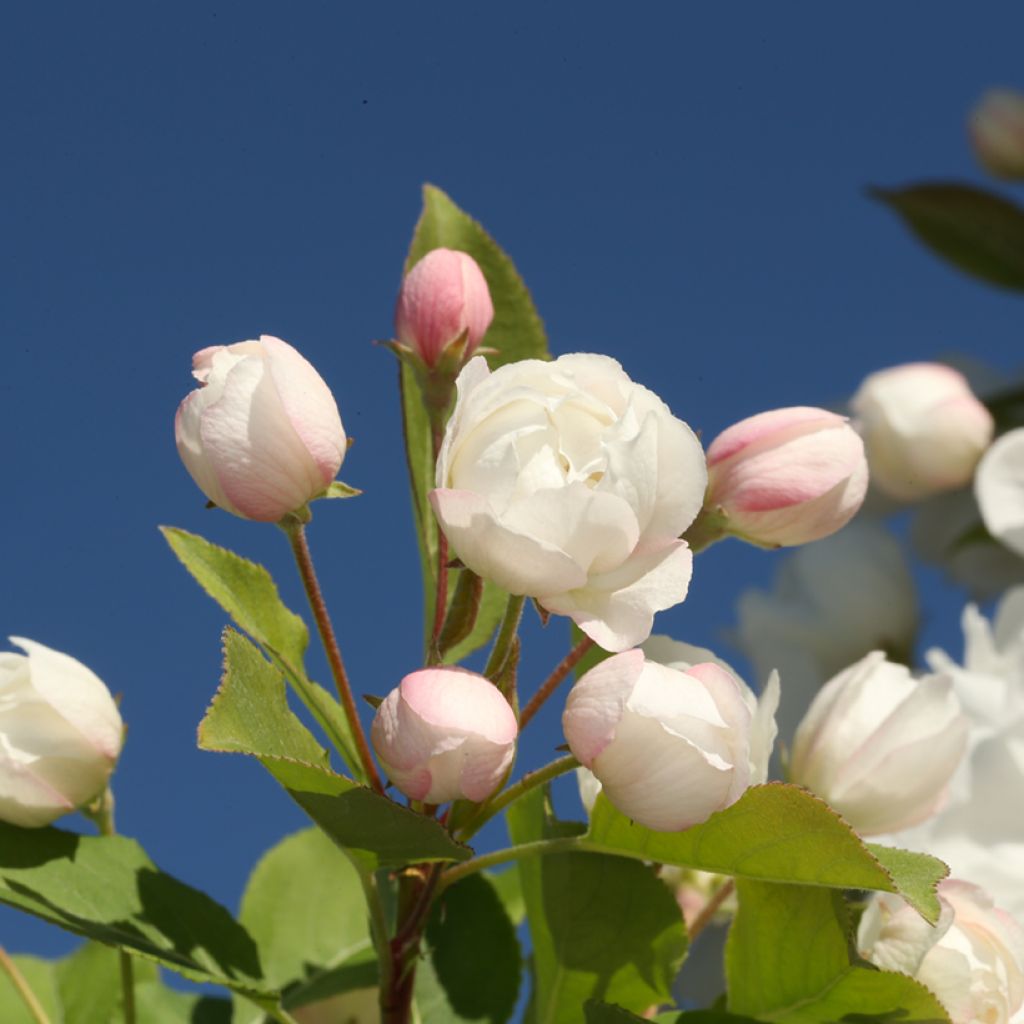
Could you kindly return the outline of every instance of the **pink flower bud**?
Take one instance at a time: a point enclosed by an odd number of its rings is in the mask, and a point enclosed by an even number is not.
[[[1024,95],[1008,90],[994,90],[987,93],[970,115],[969,130],[978,160],[993,174],[1003,178],[1024,178]]]
[[[972,392],[966,378],[955,369],[938,363],[911,363],[875,372],[865,379],[850,403],[866,448],[872,483],[888,496],[905,501],[915,501],[969,484],[980,457],[991,442],[994,428],[992,416]]]
[[[570,693],[562,719],[563,730],[573,755],[596,776],[609,800],[618,810],[646,827],[660,831],[678,831],[705,821],[712,813],[736,802],[751,780],[751,712],[736,678],[713,662],[690,666],[685,672],[646,660],[642,650],[636,649],[610,657],[582,676]]]
[[[484,275],[475,260],[464,252],[439,247],[429,252],[416,263],[403,281],[396,309],[396,331],[399,342],[418,354],[429,367],[433,367],[445,349],[466,332],[467,338],[464,358],[468,358],[479,345],[494,316],[492,301]]]
[[[512,761],[518,729],[516,717],[505,696],[485,677],[459,668],[428,668],[408,674],[380,705],[372,726],[371,739],[388,777],[408,798],[438,804],[461,798],[481,802],[497,788]]]
[[[120,752],[123,739],[123,724],[115,702],[103,682],[88,668],[70,656],[25,639],[11,638],[26,654],[0,652],[0,819],[22,827],[41,827],[102,795]]]
[[[780,546],[804,544],[830,535],[846,524],[859,509],[867,489],[867,468],[862,441],[843,417],[816,407],[791,407],[757,414],[729,427],[713,441],[707,452],[709,484],[705,505],[713,514],[719,510],[726,516],[725,530],[758,544]]]
[[[348,445],[333,394],[311,364],[284,340],[264,335],[259,340],[203,349],[193,357],[193,374],[203,385],[189,394],[179,406],[175,421],[176,442],[181,459],[199,487],[215,505],[246,519],[275,522],[299,508],[328,487],[341,466]]]

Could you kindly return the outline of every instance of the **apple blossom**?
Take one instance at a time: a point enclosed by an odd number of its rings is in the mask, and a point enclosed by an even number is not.
[[[963,374],[947,365],[921,362],[901,365],[870,374],[862,383],[850,403],[865,443],[872,482],[884,494],[902,501],[914,501],[963,486],[971,480],[976,465],[993,437],[993,417],[976,397]]]
[[[759,680],[765,680],[775,668],[786,682],[779,713],[780,733],[788,741],[814,695],[830,677],[874,649],[883,649],[895,657],[908,657],[913,648],[919,613],[915,586],[902,547],[893,535],[877,524],[856,520],[837,534],[796,551],[782,560],[771,591],[748,589],[740,596],[734,642],[753,664]]]
[[[430,251],[415,264],[403,281],[397,305],[395,319],[398,342],[417,354],[428,367],[434,367],[447,347],[466,334],[465,359],[479,346],[494,316],[493,305],[486,280],[478,264],[468,253],[439,247]]]
[[[874,893],[858,925],[857,945],[860,955],[884,970],[897,971],[912,976],[934,993],[947,1011],[953,1024],[1008,1024],[1022,1020],[1018,1014],[1024,1007],[1024,930],[1012,916],[996,906],[990,896],[979,886],[955,879],[946,879],[937,885],[941,911],[938,923],[932,927],[898,895]]]
[[[860,508],[867,490],[868,472],[863,443],[844,417],[816,407],[793,407],[764,412],[738,422],[721,433],[707,449],[709,483],[705,505],[711,515],[721,517],[724,531],[763,546],[788,546],[804,544],[830,535],[846,524]]]
[[[23,638],[10,638],[25,654],[0,652],[0,820],[24,827],[41,827],[87,803],[103,793],[123,745],[123,723],[115,703],[104,683],[88,668],[70,656]]]
[[[573,354],[549,362],[530,360],[505,365],[491,373],[482,357],[472,359],[458,376],[458,399],[443,439],[431,503],[452,549],[467,567],[513,594],[533,596],[546,610],[571,617],[586,634],[607,650],[621,652],[649,636],[654,614],[685,599],[692,569],[692,553],[680,536],[702,507],[707,473],[703,452],[693,432],[653,393],[631,381],[614,359],[592,354]]]
[[[713,813],[735,802],[751,781],[751,713],[736,678],[715,663],[693,665],[684,672],[648,661],[638,648],[610,657],[581,676],[570,693],[561,722],[571,753],[596,776],[611,803],[626,816],[657,831],[679,831],[706,820]]]
[[[243,518],[274,522],[301,507],[328,487],[342,464],[348,443],[333,395],[315,369],[294,348],[278,338],[264,335],[260,339],[202,349],[193,356],[193,374],[202,386],[186,396],[176,412],[175,431],[179,454],[196,483],[214,504]]]
[[[485,677],[460,668],[428,668],[411,673],[383,700],[372,723],[371,740],[388,777],[409,798],[435,804],[461,798],[481,802],[497,788],[512,762],[518,729],[515,713],[502,693]]]
[[[948,675],[938,674],[915,679],[905,666],[887,661],[883,652],[873,652],[833,678],[815,698],[795,734],[790,765],[790,778],[826,799],[858,832],[867,835],[889,832],[914,825],[937,813],[946,799],[948,785],[963,756],[968,726]]]
[[[1010,90],[998,89],[989,91],[971,113],[969,120],[969,131],[978,160],[994,175],[1004,178],[1024,178],[1024,95]]]
[[[981,459],[974,481],[974,489],[983,521],[990,534],[1018,555],[1024,555],[1024,428],[1017,428],[999,437]]]
[[[925,657],[932,668],[949,675],[970,723],[966,757],[951,782],[949,803],[938,816],[911,830],[890,837],[897,845],[934,854],[950,865],[953,874],[977,880],[1005,909],[1024,920],[1024,815],[1006,812],[1009,805],[1024,803],[1024,587],[1017,587],[1003,596],[992,624],[971,604],[963,612],[965,647],[962,667],[941,650],[929,650]]]

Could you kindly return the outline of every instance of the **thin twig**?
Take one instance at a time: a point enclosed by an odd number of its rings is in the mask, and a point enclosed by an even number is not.
[[[0,947],[0,968],[5,972],[24,1003],[33,1019],[38,1024],[50,1024],[50,1020],[35,994],[22,973],[3,947]]]
[[[293,524],[284,530],[288,537],[331,670],[339,697],[355,742],[365,775],[373,789],[383,794],[383,786],[372,757],[357,709],[338,643],[319,584],[306,538],[304,524]]]
[[[690,943],[692,943],[711,921],[721,906],[734,890],[735,882],[734,878],[729,878],[710,898],[688,929]]]
[[[584,636],[556,667],[548,678],[524,707],[519,720],[519,728],[521,732],[547,699],[570,672],[594,645],[594,641],[590,637]]]

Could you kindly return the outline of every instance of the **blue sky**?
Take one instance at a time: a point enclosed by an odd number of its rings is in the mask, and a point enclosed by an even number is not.
[[[309,534],[357,690],[384,693],[419,662],[419,591],[391,355],[369,342],[389,335],[394,299],[424,180],[438,184],[486,225],[517,263],[546,322],[554,353],[588,349],[613,355],[708,439],[734,420],[772,406],[840,401],[874,367],[960,351],[1009,369],[1020,362],[1022,300],[958,276],[920,249],[863,190],[930,177],[984,182],[968,148],[963,121],[986,87],[1024,84],[1019,57],[1024,15],[1019,5],[761,4],[599,6],[227,3],[22,5],[6,12],[0,47],[3,160],[0,422],[4,476],[1,627],[79,656],[120,693],[131,734],[115,782],[122,830],[139,838],[160,865],[235,908],[248,871],[263,850],[304,820],[254,762],[196,751],[194,730],[217,684],[222,613],[192,584],[155,531],[159,522],[183,526],[269,565],[293,608],[304,610],[282,535],[207,510],[173,450],[173,409],[191,386],[190,356],[197,348],[273,332],[298,346],[334,388],[347,429],[357,440],[341,474],[366,496],[318,510]],[[731,546],[699,558],[690,599],[657,623],[679,638],[719,646],[741,586],[770,580],[776,557]],[[7,910],[1,912],[0,943],[13,950],[57,954],[76,940]],[[925,639],[959,652],[959,594],[934,591]],[[565,628],[555,622],[543,636],[533,625],[523,684],[542,678],[560,656]],[[539,765],[560,740],[554,708],[520,757]]]

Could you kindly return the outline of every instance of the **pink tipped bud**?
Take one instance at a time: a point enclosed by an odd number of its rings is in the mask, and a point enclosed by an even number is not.
[[[494,316],[493,306],[485,277],[475,260],[466,253],[439,247],[427,253],[410,271],[403,282],[396,310],[396,331],[399,342],[418,354],[429,367],[435,366],[444,350],[465,333],[467,337],[464,358],[468,358],[479,345]]]
[[[371,740],[389,778],[408,797],[435,805],[459,798],[482,802],[498,787],[512,760],[518,729],[516,717],[507,700],[489,680],[472,672],[455,668],[430,668],[408,674],[380,705],[372,726]]]
[[[981,163],[994,175],[1008,179],[1024,178],[1024,95],[1008,90],[994,90],[987,93],[970,115],[969,128],[976,155]]]
[[[815,407],[792,407],[760,413],[731,426],[716,438],[707,451],[709,484],[705,507],[726,517],[725,530],[757,544],[789,546],[807,543],[830,535],[846,524],[860,508],[867,488],[867,465],[861,440],[843,417]]]
[[[982,454],[991,443],[994,427],[992,416],[971,390],[965,376],[947,365],[932,363],[910,363],[871,373],[862,383],[850,403],[866,448],[873,484],[886,495],[904,501],[920,500],[970,483]]]

